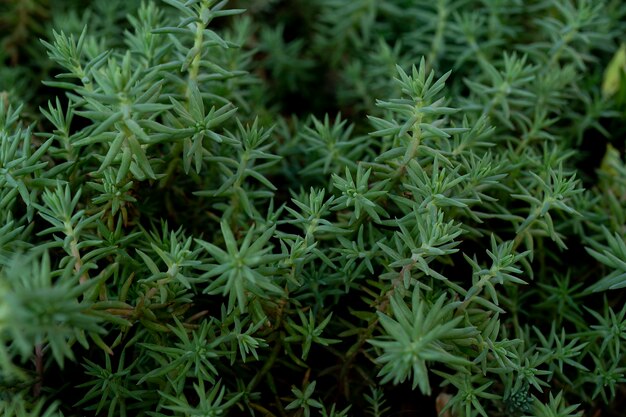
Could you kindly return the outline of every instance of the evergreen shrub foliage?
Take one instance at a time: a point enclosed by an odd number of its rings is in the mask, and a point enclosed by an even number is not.
[[[0,94],[0,414],[4,416],[398,416],[618,416],[626,408],[626,166],[624,161],[626,106],[626,4],[618,0],[110,0],[6,0],[0,10],[1,43]]]

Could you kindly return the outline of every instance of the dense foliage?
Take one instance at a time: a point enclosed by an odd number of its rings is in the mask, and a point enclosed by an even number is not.
[[[175,0],[152,1],[8,0],[0,8],[0,257],[0,415],[7,416],[378,416],[619,416],[626,406],[626,168],[624,157],[626,106],[626,4],[619,0]]]

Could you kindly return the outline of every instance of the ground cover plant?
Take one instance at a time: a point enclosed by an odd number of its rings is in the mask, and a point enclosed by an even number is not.
[[[626,175],[624,138],[626,113],[626,5],[620,0],[169,0],[155,1],[7,0],[0,7],[0,416],[6,416],[446,416],[619,416],[626,407]]]

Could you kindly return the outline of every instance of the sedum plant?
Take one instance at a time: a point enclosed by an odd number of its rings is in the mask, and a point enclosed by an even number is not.
[[[625,42],[626,8],[619,0],[351,0],[146,0],[142,1],[10,0],[0,10],[1,67],[0,88],[0,413],[5,416],[351,416],[436,415],[452,417],[621,415],[626,397],[626,226],[624,141],[626,74]]]

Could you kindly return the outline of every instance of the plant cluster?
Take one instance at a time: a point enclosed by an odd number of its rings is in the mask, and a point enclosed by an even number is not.
[[[626,404],[626,167],[624,158],[626,107],[626,7],[621,0],[115,0],[9,0],[0,9],[0,244],[0,414],[4,416],[352,416],[435,415],[459,417],[620,415]]]

